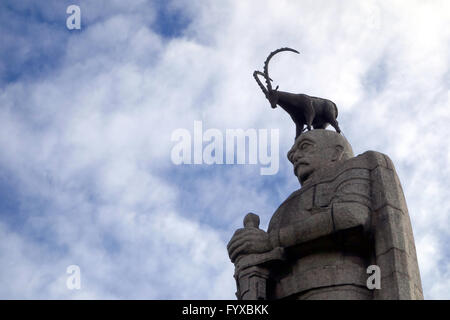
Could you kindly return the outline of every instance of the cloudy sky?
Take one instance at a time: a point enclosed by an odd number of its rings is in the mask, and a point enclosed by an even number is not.
[[[249,210],[260,215],[262,229],[267,227],[270,217],[282,201],[299,186],[285,155],[292,144],[295,130],[289,116],[280,109],[271,109],[252,77],[253,70],[261,69],[268,52],[285,45],[299,50],[302,54],[282,53],[271,62],[271,76],[282,90],[330,98],[338,105],[340,126],[358,155],[370,149],[388,154],[395,164],[404,189],[413,226],[425,299],[450,299],[450,203],[448,199],[450,188],[450,67],[450,1],[317,1],[242,1],[46,0],[5,0],[0,2],[0,221],[0,298],[75,299],[234,299],[233,266],[228,259],[226,244]],[[260,165],[176,165],[171,161],[172,133],[181,127],[193,133],[194,120],[202,121],[203,129],[279,129],[280,171],[274,175],[260,175]],[[81,30],[66,29],[66,8],[73,3],[81,7]],[[81,290],[68,290],[66,267],[77,264],[81,271]]]

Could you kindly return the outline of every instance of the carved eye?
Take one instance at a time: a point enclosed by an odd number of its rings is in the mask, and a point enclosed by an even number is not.
[[[311,145],[310,143],[304,142],[306,143],[302,143],[300,146],[300,149],[303,150],[304,150],[308,149]]]

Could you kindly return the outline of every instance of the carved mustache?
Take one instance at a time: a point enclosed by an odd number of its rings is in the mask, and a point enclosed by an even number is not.
[[[310,163],[302,159],[298,159],[300,160],[294,161],[294,170],[297,170],[298,167],[302,165],[306,166],[310,165]]]

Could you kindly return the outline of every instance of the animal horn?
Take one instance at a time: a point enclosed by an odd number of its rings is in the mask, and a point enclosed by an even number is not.
[[[284,47],[271,52],[264,63],[264,76],[266,80],[267,88],[267,89],[269,92],[273,90],[271,84],[269,80],[270,79],[268,71],[268,66],[271,59],[274,55],[280,52],[287,51],[289,51],[294,52],[298,54],[300,53],[296,50],[291,48],[285,47]]]
[[[255,71],[255,73],[264,77],[265,79],[265,74],[263,72],[259,71]],[[274,81],[270,78],[269,79],[270,81]]]
[[[267,90],[262,83],[259,78],[258,75],[265,77],[264,73],[263,73],[259,71],[254,71],[253,76],[255,79],[257,83],[263,92],[266,96],[268,95],[268,91]],[[270,80],[272,81],[271,78]]]

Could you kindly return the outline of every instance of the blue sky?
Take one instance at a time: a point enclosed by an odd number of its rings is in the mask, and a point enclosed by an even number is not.
[[[445,1],[345,1],[204,1],[2,1],[0,5],[0,193],[0,298],[74,299],[119,298],[148,299],[234,299],[233,266],[227,257],[226,244],[249,210],[260,215],[263,229],[280,203],[299,186],[285,155],[293,143],[294,127],[289,117],[279,109],[271,110],[252,77],[253,70],[260,69],[269,51],[288,45],[301,51],[301,55],[281,54],[271,63],[271,76],[282,90],[330,98],[338,104],[340,126],[357,155],[371,149],[388,154],[395,164],[404,189],[413,226],[425,297],[429,299],[450,299],[449,214],[450,149],[448,144],[450,112],[449,60],[450,56],[449,4]],[[173,165],[170,157],[172,132],[181,127],[192,131],[194,120],[202,120],[205,129],[280,129],[280,172],[271,176],[259,176],[259,165]],[[72,3],[81,6],[82,30],[70,31],[66,29],[66,7]],[[82,290],[66,289],[66,267],[75,263],[81,267]]]

